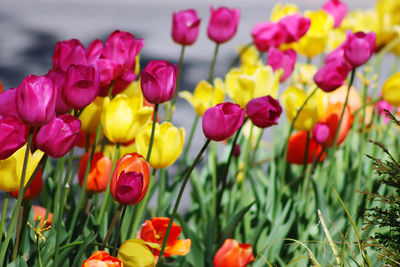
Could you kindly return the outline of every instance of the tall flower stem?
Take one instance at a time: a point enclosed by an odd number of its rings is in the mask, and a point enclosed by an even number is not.
[[[5,221],[6,217],[7,210],[9,198],[10,197],[10,193],[8,192],[6,192],[3,205],[2,215],[0,225],[0,243],[2,240],[2,236],[4,228]]]
[[[184,150],[183,157],[178,167],[178,169],[177,174],[179,175],[182,168],[186,163],[189,150],[191,146],[191,145],[199,120],[200,117],[196,114],[195,117],[190,133],[189,138]]]
[[[112,253],[112,255],[116,256],[116,253],[118,245],[121,229],[122,225],[125,215],[127,207],[125,204],[122,209],[122,212],[121,217],[118,224],[116,235],[114,243],[114,247]]]
[[[148,150],[146,158],[146,161],[149,163],[152,150],[154,139],[156,123],[157,123],[157,119],[159,104],[155,104],[154,109],[154,115],[152,125],[151,135],[150,138]]]
[[[113,230],[118,220],[120,214],[123,207],[123,206],[121,203],[118,207],[118,208],[108,229],[106,236],[103,242],[100,250],[104,250],[111,236]]]
[[[194,168],[200,160],[201,157],[204,152],[209,144],[211,140],[208,139],[203,146],[197,156],[195,160],[190,168],[187,172],[185,176],[176,200],[175,203],[172,214],[171,214],[168,226],[166,230],[164,238],[159,256],[159,261],[157,265],[157,266],[161,266],[163,259],[163,257],[168,238],[172,225],[172,223],[176,215],[184,190],[192,172]]]
[[[208,81],[211,85],[213,78],[215,66],[216,61],[219,48],[219,44],[217,43],[215,47],[214,53],[210,68],[209,72]]]
[[[173,112],[175,107],[176,99],[177,94],[179,90],[179,86],[180,82],[182,69],[183,65],[184,54],[185,50],[185,45],[182,45],[181,48],[180,57],[178,65],[178,71],[176,81],[176,86],[174,95],[172,100],[170,112],[168,117],[168,121],[171,121],[172,119]]]

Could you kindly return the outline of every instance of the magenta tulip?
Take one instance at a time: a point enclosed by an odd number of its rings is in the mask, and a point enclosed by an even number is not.
[[[143,181],[143,174],[132,171],[128,172],[122,171],[117,182],[115,193],[115,200],[120,203],[124,205],[131,205],[132,203],[136,203],[141,196],[142,195],[144,182]]]
[[[266,52],[271,47],[278,47],[285,42],[287,34],[284,27],[280,24],[272,22],[261,22],[263,23],[256,24],[253,28],[251,32],[253,39],[254,44],[260,52]]]
[[[36,144],[38,148],[52,157],[57,158],[64,156],[67,152],[71,150],[74,145],[79,141],[81,135],[80,132],[81,123],[80,120],[69,114],[65,114],[54,118],[47,124],[40,128],[37,134],[36,139]]]
[[[327,124],[323,123],[317,123],[314,127],[312,134],[312,136],[315,142],[319,144],[321,144],[325,143],[329,136],[330,130],[329,126]]]
[[[16,105],[19,116],[24,123],[31,126],[42,126],[51,120],[55,115],[56,93],[52,80],[44,76],[28,75],[16,89]]]
[[[58,68],[65,72],[69,67],[70,65],[75,64],[81,64],[86,65],[86,52],[84,47],[80,41],[76,39],[71,39],[71,40],[59,42],[56,45],[55,51],[53,57],[53,69]]]
[[[100,89],[99,74],[98,70],[94,65],[89,66],[81,65],[71,65],[67,72],[65,76],[65,80],[64,85],[62,92],[62,96],[64,101],[70,106],[75,109],[81,110],[92,102],[99,94]]]
[[[170,62],[157,60],[153,60],[148,63],[144,70],[141,72],[141,76],[140,81],[142,91],[144,96],[147,101],[153,104],[157,104],[166,102],[170,100],[173,96],[175,92],[177,71],[178,71],[177,65],[172,66]]]
[[[253,99],[247,103],[246,108],[246,112],[249,117],[255,126],[262,128],[266,128],[277,124],[280,116],[282,112],[282,108],[279,103],[279,101],[268,95],[268,96],[261,97]]]
[[[297,42],[298,40],[306,34],[309,29],[311,24],[311,20],[308,18],[304,17],[297,13],[295,14],[286,16],[281,19],[278,23],[278,24],[282,25],[286,32],[286,40],[283,42],[288,43]]]
[[[292,73],[294,69],[295,64],[297,55],[295,51],[292,49],[287,50],[282,52],[278,49],[274,47],[270,47],[268,51],[268,65],[270,65],[274,71],[281,69],[283,70],[283,73],[280,79],[281,82],[285,81]]]
[[[202,125],[203,131],[206,137],[211,140],[217,141],[221,141],[231,137],[242,125],[244,121],[245,116],[245,112],[239,105],[228,102],[222,103],[208,109],[204,113],[202,119]]]
[[[19,117],[16,106],[16,88],[12,88],[7,90],[0,93],[0,115],[3,116],[10,116]]]
[[[102,41],[97,39],[93,41],[89,44],[89,45],[86,52],[87,64],[88,65],[95,65],[100,58],[101,55],[103,51],[104,46]]]
[[[372,55],[374,51],[375,47],[376,34],[373,32],[367,33],[361,32],[353,33],[350,31],[346,31],[347,38],[344,50],[344,57],[354,68],[362,65],[367,62]]]
[[[326,92],[330,92],[335,90],[344,84],[347,76],[350,70],[351,70],[351,66],[345,61],[341,59],[337,59],[339,60],[332,61],[320,68],[317,72],[314,77],[314,81],[319,87],[321,89]]]
[[[0,115],[0,160],[3,160],[9,157],[16,151],[24,145],[26,141],[25,134],[26,136],[26,127],[18,117],[10,116],[4,116]]]
[[[210,39],[218,44],[224,43],[230,40],[236,33],[239,21],[240,13],[239,9],[235,8],[231,9],[225,7],[221,7],[215,10],[211,5],[210,10],[210,19],[207,31],[208,35]]]
[[[346,15],[347,13],[347,7],[346,3],[342,2],[339,1],[341,0],[327,0],[323,6],[322,9],[324,10],[334,18],[334,28],[335,28],[339,27],[342,21]]]
[[[192,45],[196,40],[198,36],[200,24],[201,20],[199,19],[195,10],[190,9],[188,10],[181,11],[177,13],[173,13],[173,17],[172,32],[171,31],[172,39],[177,43],[183,45]]]
[[[65,73],[63,72],[59,69],[51,69],[46,75],[46,77],[51,79],[53,83],[55,91],[56,91],[56,102],[55,111],[57,115],[69,113],[71,109],[71,107],[64,102],[62,95],[62,91],[64,84],[64,79]]]

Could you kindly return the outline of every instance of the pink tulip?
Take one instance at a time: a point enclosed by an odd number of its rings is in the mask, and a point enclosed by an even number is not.
[[[100,87],[99,78],[99,73],[96,67],[92,66],[78,65],[71,65],[67,72],[65,76],[65,80],[64,85],[62,92],[62,96],[64,101],[70,106],[75,109],[81,110],[92,102],[99,94]]]
[[[351,66],[345,61],[341,59],[337,59],[339,60],[332,61],[320,68],[317,72],[314,77],[314,81],[322,90],[326,92],[330,92],[335,90],[344,84],[347,76],[350,70],[351,70]]]
[[[53,83],[55,91],[56,91],[56,103],[55,110],[56,114],[65,114],[70,112],[71,108],[70,106],[66,104],[62,97],[62,91],[64,84],[64,79],[65,73],[63,72],[59,69],[51,69],[46,75],[46,77],[51,79]]]
[[[218,44],[224,43],[230,40],[236,33],[239,21],[240,13],[239,9],[235,8],[231,9],[225,7],[221,7],[215,10],[211,5],[210,10],[210,19],[207,31],[208,35],[210,39]]]
[[[347,7],[346,3],[342,2],[339,1],[341,0],[327,0],[323,6],[322,9],[324,10],[334,18],[334,28],[335,28],[339,27],[342,21],[346,15],[347,13]]]
[[[312,134],[312,136],[315,142],[319,144],[324,144],[328,138],[330,133],[330,129],[328,125],[324,123],[317,123],[314,127]]]
[[[80,135],[80,131],[81,124],[80,120],[69,114],[65,114],[58,117],[54,118],[47,124],[41,127],[36,137],[36,143],[38,148],[52,157],[57,158],[64,156],[67,152],[71,150],[74,145],[79,141]]]
[[[97,61],[100,57],[103,51],[104,46],[102,41],[98,39],[97,39],[93,41],[89,44],[89,45],[86,52],[87,64],[88,65],[95,65]]]
[[[367,33],[361,32],[353,33],[350,31],[346,31],[347,38],[344,51],[344,56],[349,63],[353,66],[353,68],[360,66],[367,62],[372,55],[374,51],[375,47],[376,34],[373,32]]]
[[[126,172],[123,170],[119,176],[116,187],[115,192],[115,200],[120,203],[124,205],[129,205],[132,203],[136,203],[140,197],[142,193],[143,189],[143,173],[138,173],[134,171]]]
[[[71,39],[71,40],[59,42],[56,45],[55,51],[53,57],[53,69],[58,68],[65,72],[69,67],[70,65],[75,64],[81,64],[86,65],[86,52],[84,47],[81,42],[77,39]]]
[[[295,51],[292,49],[287,50],[282,52],[278,49],[274,47],[270,47],[268,51],[268,65],[270,65],[274,71],[281,69],[283,70],[283,74],[280,78],[280,82],[282,82],[286,80],[292,73],[294,69],[295,64],[297,55]]]
[[[177,13],[173,13],[173,19],[172,30],[171,34],[174,41],[175,42],[182,45],[192,45],[196,40],[198,36],[200,24],[201,20],[199,19],[197,14],[195,10],[191,9],[187,10],[181,11]]]
[[[0,115],[0,160],[3,160],[11,156],[11,155],[25,144],[26,140],[25,136],[26,132],[26,127],[18,117],[10,116],[4,116]]]
[[[16,106],[16,88],[12,88],[7,90],[0,93],[0,115],[3,116],[10,116],[19,117]]]
[[[239,105],[228,102],[222,103],[208,109],[204,113],[202,119],[202,125],[203,131],[206,137],[211,140],[217,141],[221,141],[225,139],[230,138],[242,125],[244,121],[245,112]]]
[[[297,42],[298,40],[306,34],[309,29],[311,24],[311,20],[308,18],[304,17],[297,13],[295,14],[283,17],[278,23],[279,24],[283,26],[286,32],[286,40],[283,42],[288,43]]]
[[[329,53],[325,56],[324,63],[327,64],[330,62],[340,60],[346,61],[346,59],[344,57],[344,51],[346,43],[347,42],[344,42],[335,49]]]
[[[55,115],[56,93],[52,80],[44,76],[28,75],[16,89],[16,105],[19,116],[24,123],[31,126],[42,126],[51,120]]]
[[[246,108],[246,112],[249,117],[255,126],[262,128],[266,128],[277,124],[280,116],[282,112],[282,108],[277,100],[272,97],[268,95],[268,96],[261,97],[253,99],[247,103]]]
[[[177,71],[178,71],[177,65],[172,66],[170,62],[157,60],[153,60],[148,63],[144,70],[141,72],[141,76],[140,81],[142,91],[144,96],[147,101],[153,104],[157,104],[166,102],[170,100],[173,96],[175,92]]]
[[[287,38],[287,34],[285,28],[281,24],[272,22],[263,22],[255,25],[252,29],[251,34],[253,38],[253,41],[255,45],[260,52],[266,52],[271,47],[278,47],[285,42]]]
[[[381,100],[376,103],[375,107],[377,110],[379,115],[382,116],[383,114],[384,123],[387,124],[390,122],[390,119],[387,114],[385,110],[386,110],[393,113],[393,112],[395,108],[386,101],[385,100]],[[400,108],[398,108],[397,111],[398,113],[400,110]]]

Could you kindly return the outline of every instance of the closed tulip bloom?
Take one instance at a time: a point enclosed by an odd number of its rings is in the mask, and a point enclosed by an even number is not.
[[[140,238],[145,241],[158,244],[161,246],[164,240],[165,235],[170,219],[165,217],[152,217],[151,221],[147,219],[140,230]],[[182,228],[173,221],[170,231],[164,253],[164,257],[169,257],[173,255],[185,255],[190,252],[191,243],[191,239],[178,239],[178,238],[182,231]],[[159,255],[160,248],[156,248],[152,251],[154,255]]]
[[[23,197],[23,200],[31,200],[36,198],[40,195],[42,188],[43,184],[42,179],[42,172],[40,168],[39,170],[33,179],[31,184]],[[17,199],[19,194],[19,190],[17,190],[10,193],[13,198]]]
[[[137,134],[146,124],[152,118],[153,109],[149,107],[144,107],[142,97],[131,97],[121,94],[114,97],[111,101],[107,96],[104,100],[103,108],[101,116],[101,122],[105,136],[111,141],[115,143],[124,143],[129,142],[134,139]]]
[[[57,115],[69,113],[72,107],[65,103],[65,102],[62,95],[62,90],[64,86],[64,79],[65,73],[60,70],[61,69],[55,69],[57,70],[51,69],[46,75],[46,77],[51,79],[53,83],[54,89],[56,92],[56,100],[55,111]]]
[[[330,130],[328,125],[323,123],[317,123],[314,128],[312,134],[312,136],[315,142],[319,144],[323,144],[328,139]]]
[[[56,45],[55,51],[53,55],[53,70],[58,68],[65,72],[67,71],[71,64],[81,64],[86,65],[86,52],[84,47],[81,42],[77,39],[70,39],[72,40],[58,42]]]
[[[0,160],[4,160],[13,154],[26,143],[26,127],[19,118],[15,117],[4,117],[0,114]]]
[[[103,43],[101,40],[97,39],[90,43],[86,51],[87,66],[88,65],[92,65],[96,64],[97,60],[99,60],[102,54],[104,47]]]
[[[19,116],[24,123],[31,126],[41,126],[49,122],[55,115],[56,93],[52,81],[48,78],[42,76],[28,75],[16,89],[16,105]]]
[[[160,246],[157,244],[147,242],[141,239],[130,239],[123,242],[118,250],[118,257],[123,263],[123,267],[155,267],[156,263],[155,257],[153,255],[150,249],[154,249],[156,248],[160,249]]]
[[[79,141],[80,137],[80,128],[81,124],[80,120],[69,114],[65,114],[57,117],[52,120],[47,124],[41,127],[36,137],[36,143],[39,149],[43,151],[49,155],[54,158],[59,158],[63,156],[70,151],[75,144]]]
[[[0,161],[0,189],[6,192],[11,192],[19,189],[21,181],[22,170],[26,148],[27,145],[23,146],[8,158]],[[36,150],[34,154],[29,153],[26,175],[25,180],[25,185],[28,181],[42,157],[44,153],[40,150]]]
[[[157,104],[166,102],[172,99],[175,93],[176,81],[177,73],[178,69],[177,65],[172,66],[172,64],[166,61],[154,60],[148,63],[144,70],[142,70],[141,75],[140,82],[142,91],[144,96],[147,101],[153,104]]]
[[[223,244],[218,250],[215,255],[213,261],[213,267],[223,267],[227,266],[234,267],[243,267],[247,266],[250,262],[254,261],[253,250],[251,244],[240,243],[233,239],[226,239]]]
[[[323,6],[322,5],[323,10],[324,10],[334,18],[334,28],[335,28],[339,27],[342,21],[345,17],[347,13],[347,4],[338,0],[327,0]]]
[[[221,141],[225,139],[230,138],[242,125],[244,121],[245,112],[239,105],[228,102],[222,103],[215,106],[206,110],[206,111],[203,115],[202,120],[203,134],[209,139],[215,141]]]
[[[318,86],[321,89],[326,92],[330,92],[335,90],[343,85],[350,70],[351,70],[351,66],[346,62],[341,59],[339,59],[330,62],[322,67],[318,70],[314,77],[314,81]]]
[[[236,8],[230,9],[226,7],[220,7],[215,10],[211,5],[210,10],[210,19],[207,31],[208,36],[210,39],[218,44],[224,43],[230,40],[236,33],[239,21],[240,13],[239,9]]]
[[[81,130],[85,132],[92,133],[96,133],[100,122],[102,110],[103,110],[104,98],[102,97],[97,97],[94,101],[84,108],[80,115],[79,114],[79,118],[81,122]]]
[[[68,70],[65,76],[65,80],[64,85],[62,92],[62,96],[64,101],[70,106],[75,109],[81,110],[92,102],[99,94],[100,89],[99,74],[98,69],[92,65],[91,66],[77,65],[72,65]]]
[[[279,20],[278,24],[282,25],[286,33],[286,38],[284,42],[287,43],[297,42],[298,40],[306,34],[309,29],[311,24],[311,20],[308,18],[302,16],[298,13],[295,14],[286,16]]]
[[[142,200],[146,193],[149,185],[150,169],[149,165],[141,155],[136,153],[131,153],[124,156],[117,161],[116,166],[112,175],[110,186],[110,191],[113,198],[117,201],[125,205],[133,205],[138,203]]]
[[[91,192],[102,192],[106,190],[111,172],[112,166],[112,162],[109,157],[104,156],[100,150],[99,152],[95,152],[92,159],[86,184],[86,191]],[[83,154],[81,160],[80,160],[78,176],[79,184],[82,187],[87,166],[90,154],[89,152]]]
[[[0,115],[3,116],[10,116],[19,117],[17,110],[16,103],[16,88],[11,88],[0,93]]]
[[[323,146],[315,142],[313,138],[311,138],[307,141],[308,137],[306,136],[309,134],[305,131],[299,131],[291,134],[288,145],[287,152],[287,156],[286,158],[287,162],[294,164],[301,165],[305,163],[310,164],[314,160],[315,162],[318,158],[321,163],[325,157],[325,152],[322,152]],[[308,149],[306,150],[307,143],[308,143]],[[305,154],[307,150],[307,155]],[[306,160],[305,158],[306,155]]]
[[[284,27],[281,24],[272,22],[264,22],[255,25],[252,29],[251,34],[253,38],[253,41],[255,45],[260,52],[266,52],[271,47],[279,47],[283,43],[284,43],[287,37],[287,34]]]
[[[32,207],[34,214],[34,220],[35,224],[36,222],[40,217],[40,227],[43,227],[44,225],[45,219],[46,221],[46,226],[44,227],[50,226],[52,223],[53,215],[51,212],[47,212],[47,210],[41,206],[33,205]]]
[[[280,116],[282,112],[282,108],[277,100],[270,96],[256,98],[248,102],[246,106],[246,112],[249,117],[255,126],[262,128],[266,128],[277,124]]]
[[[192,45],[196,40],[198,36],[200,24],[201,20],[198,17],[197,13],[193,8],[188,10],[184,10],[177,13],[173,13],[172,23],[172,30],[171,34],[174,41],[175,42],[182,45]]]
[[[150,159],[149,163],[151,167],[156,169],[165,168],[173,164],[178,158],[182,151],[184,143],[185,137],[185,132],[184,128],[178,128],[174,126],[168,122],[163,122],[161,125],[157,123],[155,127],[154,140]],[[135,140],[136,147],[137,151],[145,157],[147,157],[148,147],[149,147],[152,125],[152,123],[148,123],[144,129],[138,134]]]
[[[271,47],[268,51],[268,65],[270,65],[274,71],[281,69],[283,70],[283,74],[280,78],[280,82],[282,82],[286,80],[292,73],[293,72],[296,61],[297,56],[296,52],[292,49],[287,50],[282,52],[278,49],[274,47]]]
[[[366,33],[362,32],[352,33],[349,30],[347,33],[347,38],[345,47],[344,51],[344,55],[346,59],[353,67],[357,67],[362,65],[367,62],[372,55],[374,51],[375,47],[376,34],[374,32]]]
[[[83,263],[81,267],[122,267],[124,266],[121,261],[116,257],[111,256],[111,255],[104,251],[96,251],[86,260]]]
[[[385,82],[382,88],[382,98],[388,102],[391,105],[398,107],[400,107],[400,89],[399,91],[400,85],[400,72],[398,72],[393,75],[387,80]]]
[[[183,91],[179,93],[179,96],[183,98],[189,102],[193,107],[195,111],[198,116],[202,116],[207,109],[218,104],[223,102],[225,94],[223,79],[217,78],[214,81],[214,86],[208,83],[207,81],[203,80],[199,82],[194,91],[193,94],[188,91]]]

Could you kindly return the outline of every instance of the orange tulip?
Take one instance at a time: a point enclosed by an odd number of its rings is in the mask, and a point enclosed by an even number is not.
[[[35,223],[36,221],[40,216],[40,226],[42,229],[45,220],[46,214],[47,213],[46,209],[40,206],[33,205],[32,207],[33,209],[34,215],[34,219]],[[50,211],[47,215],[47,218],[46,227],[51,225],[53,217],[53,215]]]
[[[146,220],[140,231],[140,238],[145,241],[153,243],[157,243],[161,246],[164,240],[165,233],[167,229],[170,219],[165,217],[153,217],[151,221]],[[185,239],[177,240],[182,231],[181,227],[174,222],[173,222],[168,238],[167,244],[164,253],[164,257],[169,257],[173,255],[186,255],[190,251],[191,241],[190,239]],[[159,255],[160,249],[154,249],[153,252],[154,255]]]
[[[331,104],[341,103],[343,106],[344,104],[348,88],[348,87],[347,83],[334,91],[327,94],[328,96],[328,103]],[[358,92],[355,87],[351,86],[347,105],[349,106],[351,113],[353,113],[357,110],[362,107],[362,101],[360,96]]]
[[[96,251],[86,260],[83,263],[82,267],[123,267],[123,265],[121,261],[116,257],[110,256],[107,252],[103,251]]]
[[[221,248],[217,252],[214,257],[213,263],[214,267],[223,267],[227,266],[232,267],[244,267],[254,260],[253,251],[251,244],[240,243],[233,239],[226,239]]]
[[[301,165],[304,163],[304,159],[307,141],[307,131],[298,131],[298,132],[291,134],[288,145],[287,152],[287,162]],[[325,152],[320,156],[322,149],[322,145],[317,144],[312,137],[310,137],[307,155],[307,159],[306,163],[308,164],[312,162],[313,160],[317,160],[317,157],[320,157],[320,162],[324,161],[325,156]]]
[[[95,152],[92,160],[87,180],[86,187],[86,191],[91,192],[102,192],[106,190],[111,172],[112,166],[112,161],[108,157],[104,156],[102,152]],[[80,161],[78,177],[80,186],[84,185],[83,184],[85,174],[90,154],[89,151],[88,153],[84,153]]]
[[[39,170],[35,177],[34,177],[32,182],[25,194],[23,198],[25,200],[29,200],[34,199],[40,195],[42,188],[43,184],[42,179],[42,172],[40,168]],[[10,193],[14,198],[18,198],[19,190],[17,190]]]

